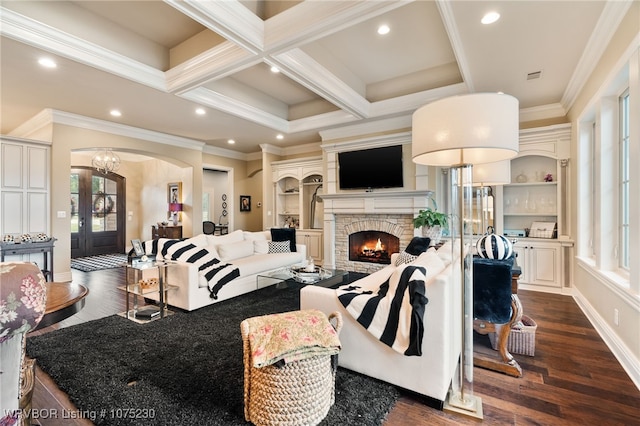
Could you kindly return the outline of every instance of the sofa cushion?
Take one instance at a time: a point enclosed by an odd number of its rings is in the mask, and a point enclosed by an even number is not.
[[[267,254],[269,251],[269,244],[268,246],[269,241],[265,240],[255,240],[253,241],[254,249],[254,253],[257,254]]]
[[[286,253],[291,252],[290,248],[290,244],[289,241],[269,241],[268,244],[268,253]]]
[[[442,273],[446,267],[445,262],[440,258],[436,252],[432,251],[428,251],[421,254],[411,265],[425,267],[426,271],[425,277],[425,281],[428,285],[432,278]]]
[[[290,253],[268,254],[255,254],[249,257],[237,259],[233,261],[233,264],[239,268],[241,273],[241,277],[248,276],[254,274],[266,273],[273,270],[290,266],[303,261],[302,255],[300,252]]]
[[[254,253],[254,246],[253,241],[247,241],[243,240],[238,242],[217,245],[216,247],[221,259],[224,261],[228,261],[253,255]]]
[[[206,235],[204,234],[200,234],[193,237],[186,239],[185,242],[192,244],[197,247],[204,247],[209,245],[209,242]]]
[[[271,228],[270,233],[271,231],[271,241],[289,241],[290,245],[290,252],[296,252],[296,232],[295,228]]]
[[[428,250],[430,243],[431,239],[427,237],[413,237],[409,244],[406,248],[405,251],[410,254],[418,256],[422,253]]]
[[[244,235],[242,230],[237,230],[225,235],[206,235],[209,243],[208,245],[213,245],[217,246],[217,245],[233,243],[237,242],[244,241]]]

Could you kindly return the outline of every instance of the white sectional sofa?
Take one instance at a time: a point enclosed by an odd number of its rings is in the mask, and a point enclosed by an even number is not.
[[[268,243],[271,239],[270,231],[249,232],[237,230],[225,235],[219,236],[201,234],[185,240],[199,247],[203,247],[210,251],[215,251],[222,262],[229,263],[239,268],[240,276],[234,279],[221,288],[216,299],[211,298],[206,280],[199,273],[197,266],[181,262],[168,268],[167,273],[167,282],[179,287],[168,294],[168,305],[190,311],[257,290],[257,275],[280,269],[285,267],[304,264],[306,260],[306,246],[302,244],[296,244],[296,251],[285,253],[268,253]],[[145,242],[145,249],[151,254],[151,243]]]
[[[428,300],[424,317],[424,333],[421,356],[406,356],[381,343],[350,315],[337,298],[335,289],[331,289],[309,285],[301,289],[301,309],[318,309],[328,314],[335,311],[342,312],[343,325],[340,335],[342,347],[339,357],[340,366],[412,391],[427,397],[427,403],[441,409],[457,369],[461,346],[461,290],[458,280],[453,279],[453,275],[458,275],[459,268],[451,266],[452,250],[450,242],[436,252],[432,249],[428,252],[421,255],[414,263],[422,262],[427,265],[426,294]],[[350,284],[365,287],[377,287],[387,279],[398,267],[394,265],[399,254],[392,254],[392,264],[372,274]],[[439,257],[443,262],[442,267],[437,266],[438,262],[433,262],[432,256]]]

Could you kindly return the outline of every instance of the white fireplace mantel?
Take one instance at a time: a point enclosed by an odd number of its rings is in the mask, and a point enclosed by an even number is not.
[[[429,197],[434,193],[429,190],[412,190],[408,191],[380,191],[339,193],[331,194],[318,194],[324,203],[324,214],[355,214],[359,213],[366,214],[417,214],[420,209],[426,209],[429,204]]]

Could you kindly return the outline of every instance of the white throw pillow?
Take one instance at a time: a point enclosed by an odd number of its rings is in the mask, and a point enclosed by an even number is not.
[[[206,235],[208,241],[208,245],[213,245],[217,246],[219,245],[239,242],[244,240],[243,230],[237,230],[225,235],[215,235],[217,236],[210,235]]]
[[[244,231],[243,234],[245,240],[258,241],[265,241],[270,239],[270,232],[268,231],[258,231],[256,232]]]
[[[220,256],[223,261],[228,261],[253,255],[254,251],[254,245],[252,241],[244,241],[243,241],[226,244],[217,245],[216,248]]]
[[[254,249],[254,253],[259,254],[266,254],[269,252],[269,248],[268,241],[266,240],[255,240],[253,241]]]

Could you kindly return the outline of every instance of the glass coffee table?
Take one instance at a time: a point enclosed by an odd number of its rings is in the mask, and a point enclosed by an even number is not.
[[[308,273],[300,269],[289,267],[266,273],[257,275],[257,287],[258,289],[274,285],[279,288],[287,287],[290,283],[294,284],[311,285],[326,287],[332,287],[343,283],[348,274],[346,270],[318,268],[312,273]]]

